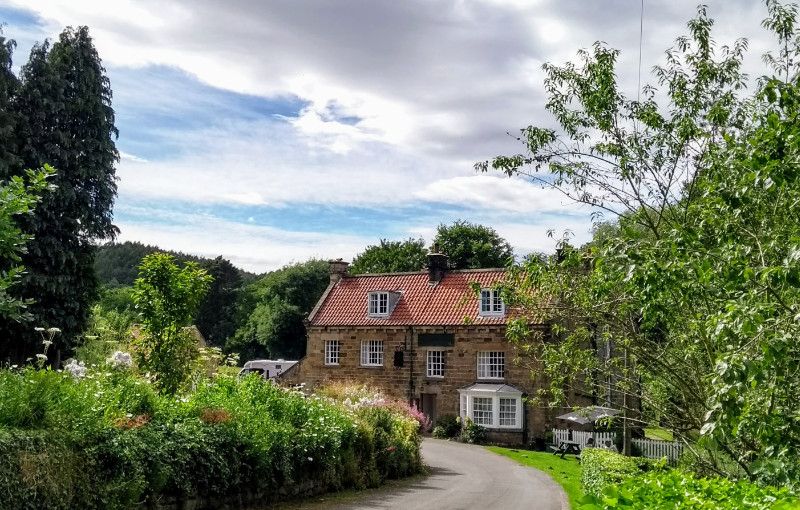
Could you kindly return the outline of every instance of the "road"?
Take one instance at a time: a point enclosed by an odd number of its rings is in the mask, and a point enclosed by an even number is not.
[[[329,507],[336,510],[409,509],[463,510],[478,509],[513,510],[520,509],[543,510],[569,510],[567,498],[561,487],[543,472],[519,464],[507,458],[488,451],[482,447],[433,439],[425,439],[422,448],[423,459],[429,470],[429,476],[398,488],[377,491],[361,499]]]

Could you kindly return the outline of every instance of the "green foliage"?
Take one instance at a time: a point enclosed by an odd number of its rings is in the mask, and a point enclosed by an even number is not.
[[[551,402],[563,402],[574,389],[601,398],[607,394],[630,395],[629,407],[635,410],[640,395],[648,418],[662,423],[680,438],[693,443],[700,432],[693,466],[699,473],[744,477],[763,483],[796,487],[800,478],[800,381],[797,375],[800,281],[797,270],[800,204],[798,106],[796,8],[768,0],[765,27],[776,35],[779,52],[764,59],[779,76],[762,78],[753,93],[745,94],[741,67],[747,45],[743,40],[718,48],[711,33],[713,22],[702,5],[688,25],[689,34],[668,51],[666,65],[654,69],[659,88],[645,86],[641,100],[626,99],[616,87],[615,67],[618,52],[599,45],[579,53],[580,64],[545,65],[548,106],[562,130],[531,127],[521,130],[528,154],[500,158],[476,165],[482,171],[490,167],[512,174],[526,174],[580,202],[617,216],[615,224],[601,226],[587,253],[562,244],[560,258],[527,263],[509,282],[506,302],[520,304],[538,312],[509,324],[509,336],[537,360],[551,385],[542,396]],[[559,343],[546,342],[534,327],[545,319],[560,325],[554,330]]]
[[[581,461],[582,467],[581,482],[584,493],[588,495],[600,495],[606,487],[618,485],[624,482],[629,478],[642,472],[642,468],[649,469],[649,463],[642,459],[629,457],[607,450],[595,448],[584,448],[581,452]]]
[[[246,284],[256,281],[257,276],[237,268],[221,256],[214,259],[201,258],[178,252],[161,250],[157,247],[135,242],[112,243],[103,244],[98,248],[95,267],[98,277],[106,288],[101,297],[105,301],[115,294],[110,289],[125,288],[132,285],[138,275],[138,267],[142,259],[147,255],[158,252],[173,255],[177,263],[195,262],[212,276],[213,281],[198,309],[194,323],[210,345],[223,346],[247,320],[252,309],[240,303]],[[247,308],[245,313],[240,309]]]
[[[3,268],[0,272],[0,317],[13,321],[31,320],[31,315],[25,311],[31,300],[16,297],[9,292],[12,286],[18,284],[25,269],[20,263],[22,254],[26,252],[26,244],[32,237],[24,233],[15,222],[15,217],[25,214],[31,214],[39,199],[39,195],[48,188],[46,178],[53,176],[53,169],[46,165],[40,172],[27,171],[26,179],[15,175],[5,184],[0,183],[0,258]]]
[[[184,329],[192,318],[211,281],[211,277],[190,262],[181,269],[175,264],[174,257],[167,254],[155,253],[144,258],[140,267],[140,277],[136,280],[133,297],[142,320],[142,334],[135,342],[136,352],[140,369],[151,372],[157,379],[159,388],[166,393],[173,394],[179,390],[191,372],[191,361],[197,355],[196,339],[190,332]]]
[[[459,419],[456,415],[450,414],[444,414],[437,419],[436,428],[441,428],[442,438],[455,438],[461,433],[461,424]],[[435,436],[435,429],[434,434]]]
[[[424,239],[409,239],[402,241],[388,241],[382,238],[379,245],[369,245],[365,251],[357,255],[350,267],[350,274],[409,272],[418,271],[426,267],[427,255]]]
[[[229,340],[225,350],[229,352],[239,352],[242,359],[251,359],[255,357],[266,357],[292,359],[298,359],[305,355],[306,341],[306,329],[303,321],[311,311],[329,283],[328,264],[320,260],[310,260],[306,262],[287,266],[271,273],[247,288],[240,302],[240,314],[247,318],[244,325],[236,332],[235,338]]]
[[[173,255],[178,263],[195,262],[212,273],[210,268],[219,260],[227,262],[224,258],[210,259],[191,255],[184,253],[161,249],[157,246],[146,245],[139,242],[124,241],[126,242],[109,242],[98,247],[95,262],[95,268],[98,277],[102,284],[109,287],[126,286],[132,286],[138,275],[138,267],[142,259],[147,255],[158,252]],[[257,275],[237,268],[236,270],[245,284],[253,282],[257,279]]]
[[[785,489],[762,486],[742,481],[736,482],[721,478],[699,478],[691,474],[676,470],[654,471],[629,478],[620,484],[608,484],[600,495],[587,496],[583,501],[582,510],[660,509],[734,510],[742,509],[786,510],[800,507],[800,500]]]
[[[2,27],[0,27],[0,175],[8,175],[8,170],[18,164],[19,158],[15,150],[16,146],[15,131],[17,127],[17,115],[12,106],[19,87],[19,81],[12,71],[12,54],[16,45],[15,41],[6,39],[2,34]]]
[[[447,255],[451,269],[494,268],[505,267],[513,258],[513,251],[510,244],[493,229],[482,225],[474,224],[464,220],[457,220],[451,225],[439,224],[433,245],[438,245],[440,252]]]
[[[282,491],[301,491],[309,481],[320,489],[362,488],[380,484],[384,479],[420,472],[418,423],[388,406],[369,406],[354,410],[325,399],[281,388],[255,377],[240,379],[223,377],[200,385],[195,392],[179,400],[156,392],[147,380],[135,377],[130,370],[109,365],[75,376],[48,370],[0,371],[0,488],[6,504],[18,508],[134,508],[146,501],[177,502],[192,496],[247,498],[250,493],[273,499]]]
[[[195,324],[210,345],[223,346],[228,338],[235,334],[238,324],[236,320],[236,308],[239,294],[242,289],[242,277],[239,270],[228,261],[220,256],[212,261],[201,262],[200,266],[205,269],[213,279],[212,283],[196,314]]]
[[[115,236],[117,230],[112,223],[112,208],[117,189],[114,166],[119,157],[113,140],[116,135],[109,82],[86,27],[67,28],[52,46],[48,42],[34,46],[28,62],[22,66],[19,83],[10,102],[11,110],[5,120],[11,118],[13,138],[4,148],[15,155],[11,164],[0,168],[0,180],[24,175],[24,168],[39,168],[49,163],[58,172],[51,178],[52,187],[43,194],[34,214],[25,215],[15,219],[20,229],[33,236],[21,260],[27,271],[12,291],[16,299],[36,301],[28,306],[35,326],[59,328],[62,332],[51,351],[57,361],[60,351],[70,350],[78,341],[86,326],[91,304],[96,297],[98,286],[93,270],[94,240]],[[3,319],[0,324],[4,341],[4,354],[21,361],[37,352],[29,324]],[[0,128],[4,133],[11,126],[4,124]]]
[[[119,288],[103,288],[100,295],[100,299],[92,308],[92,313],[87,329],[84,334],[84,341],[75,351],[75,357],[89,364],[101,364],[114,352],[118,350],[129,350],[132,337],[131,332],[133,325],[137,323],[139,318],[132,295],[132,288],[121,287]]]
[[[465,418],[463,426],[460,435],[460,441],[472,444],[482,444],[487,441],[488,437],[486,429],[482,426],[475,423],[469,418]]]

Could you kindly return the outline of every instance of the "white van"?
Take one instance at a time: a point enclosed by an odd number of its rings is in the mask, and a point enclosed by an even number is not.
[[[297,363],[299,361],[288,361],[281,359],[277,360],[255,360],[247,361],[241,371],[239,372],[239,376],[244,376],[253,373],[261,374],[265,380],[272,379]]]

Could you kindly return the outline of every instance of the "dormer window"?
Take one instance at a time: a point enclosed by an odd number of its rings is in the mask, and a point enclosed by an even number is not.
[[[483,317],[503,317],[505,314],[505,307],[500,295],[499,290],[490,288],[482,288],[481,293],[479,315]]]
[[[371,292],[369,295],[368,317],[386,317],[389,313],[389,292]]]

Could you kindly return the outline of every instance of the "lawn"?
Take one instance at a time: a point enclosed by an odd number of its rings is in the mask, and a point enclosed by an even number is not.
[[[524,465],[538,469],[548,474],[563,487],[569,498],[570,504],[573,509],[578,509],[580,505],[579,501],[583,496],[580,483],[581,473],[581,465],[573,456],[567,456],[563,459],[550,453],[494,447],[488,447],[488,450],[508,457]]]
[[[660,440],[673,442],[674,438],[672,432],[669,431],[662,428],[654,427],[644,427],[645,438],[650,439]]]

